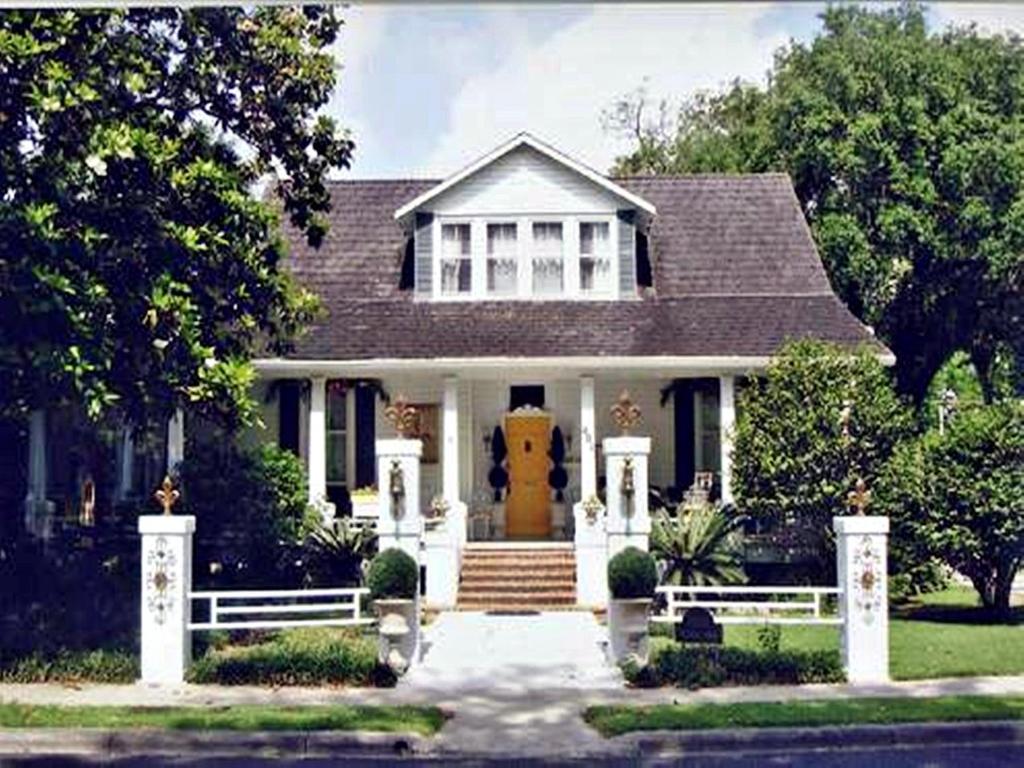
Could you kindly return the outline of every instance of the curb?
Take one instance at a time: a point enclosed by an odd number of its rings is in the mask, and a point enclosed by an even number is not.
[[[87,755],[107,758],[146,755],[185,757],[205,756],[320,757],[365,756],[425,756],[433,753],[434,749],[428,738],[412,733],[343,732],[313,731],[198,731],[151,729],[124,729],[21,728],[0,730],[0,758],[33,755]]]
[[[1015,745],[1024,744],[1024,721],[976,721],[972,722],[939,722],[906,724],[724,729],[703,731],[656,731],[640,734],[628,734],[610,739],[609,743],[632,747],[641,756],[677,753],[709,753],[740,750],[755,751],[809,751],[855,747],[911,747],[924,745],[999,744]]]

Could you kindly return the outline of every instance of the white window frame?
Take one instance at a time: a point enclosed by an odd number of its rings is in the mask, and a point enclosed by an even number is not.
[[[522,234],[524,219],[512,217],[485,217],[483,227],[483,255],[482,260],[484,267],[483,292],[483,298],[490,300],[507,300],[516,298],[522,295],[523,282],[524,278],[523,239]],[[510,226],[516,226],[516,238],[513,259],[514,257],[516,271],[515,286],[512,291],[505,293],[494,293],[487,287],[487,280],[489,265],[491,258],[488,248],[489,242],[488,231],[491,226]]]
[[[447,300],[471,299],[474,293],[475,265],[473,242],[473,219],[455,218],[443,218],[438,221],[435,234],[437,243],[434,262],[435,280],[435,296]],[[444,228],[449,226],[466,227],[469,231],[469,252],[459,257],[458,261],[469,261],[470,279],[469,289],[465,291],[445,292],[443,286],[443,265],[446,260],[456,260],[445,257],[443,234]]]
[[[566,267],[566,222],[564,218],[556,217],[537,217],[530,220],[529,224],[530,240],[529,254],[531,279],[530,284],[530,297],[540,299],[557,299],[566,297],[568,290]],[[538,258],[551,259],[557,258],[561,267],[561,286],[559,290],[554,292],[537,292],[536,287],[536,263]],[[558,226],[560,234],[558,254],[539,255],[537,248],[536,230],[537,226]]]
[[[574,258],[576,265],[577,294],[579,298],[605,300],[618,298],[618,250],[617,246],[618,236],[617,216],[585,215],[576,216],[576,224]],[[582,283],[582,261],[584,257],[582,250],[582,226],[605,223],[608,227],[608,247],[607,258],[609,266],[609,282],[607,290],[584,289]]]

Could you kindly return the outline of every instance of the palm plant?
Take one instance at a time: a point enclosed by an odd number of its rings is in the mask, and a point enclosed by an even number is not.
[[[729,518],[719,507],[709,504],[679,509],[678,516],[673,517],[664,511],[658,511],[653,516],[650,540],[651,550],[662,567],[664,583],[691,586],[721,586],[746,582],[742,561],[742,548],[739,541],[738,530],[743,524],[743,517]]]
[[[312,586],[337,587],[357,586],[362,583],[364,566],[377,551],[377,536],[372,528],[345,517],[335,520],[333,528],[321,527],[312,532],[306,540],[309,561],[308,578]]]

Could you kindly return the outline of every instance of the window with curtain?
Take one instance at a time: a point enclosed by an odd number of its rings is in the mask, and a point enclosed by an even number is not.
[[[441,293],[447,295],[470,293],[471,288],[471,237],[469,224],[442,224],[441,274]]]
[[[332,486],[345,486],[347,482],[347,434],[348,430],[347,407],[347,392],[341,382],[329,381],[327,385],[326,444],[326,479],[329,491]]]
[[[612,292],[611,246],[610,237],[610,228],[608,222],[581,222],[579,226],[579,276],[581,292],[600,294]]]
[[[517,291],[517,227],[515,223],[487,224],[487,292],[491,295],[514,295]]]
[[[562,224],[557,222],[533,222],[532,290],[534,295],[557,295],[563,292],[563,237]]]

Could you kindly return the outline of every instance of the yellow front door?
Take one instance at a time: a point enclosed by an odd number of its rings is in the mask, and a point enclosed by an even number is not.
[[[548,479],[550,467],[549,451],[551,430],[549,415],[514,415],[510,414],[506,420],[506,439],[508,451],[509,479],[509,491],[506,503],[506,533],[508,537],[533,538],[544,538],[550,536],[550,493]]]

